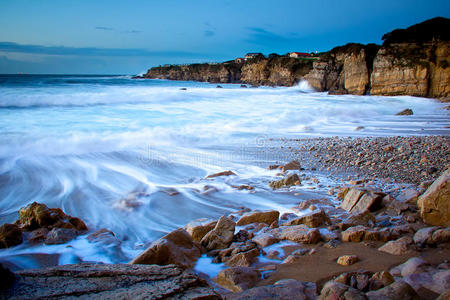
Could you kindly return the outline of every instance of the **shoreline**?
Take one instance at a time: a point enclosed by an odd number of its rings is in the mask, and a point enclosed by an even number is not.
[[[329,194],[334,200],[330,202],[327,198],[300,202],[299,206],[293,208],[288,219],[310,214],[312,209],[313,215],[317,210],[324,211],[332,221],[331,226],[322,233],[322,242],[286,248],[283,255],[274,259],[280,263],[287,258],[294,249],[308,249],[309,253],[292,259],[292,264],[285,264],[271,263],[251,262],[262,270],[262,278],[256,282],[254,286],[271,285],[280,279],[289,277],[298,280],[314,279],[318,289],[332,276],[319,275],[324,273],[337,275],[340,271],[357,270],[353,268],[342,269],[339,265],[329,269],[338,254],[350,253],[353,247],[356,252],[367,250],[372,253],[385,242],[375,241],[356,244],[346,243],[329,248],[325,247],[333,237],[327,242],[323,240],[329,230],[342,232],[344,228],[340,226],[350,216],[335,205],[341,201],[335,197],[341,192],[340,186],[354,187],[367,190],[376,190],[387,194],[401,206],[412,207],[414,202],[442,172],[449,168],[450,156],[450,136],[415,136],[411,137],[318,138],[269,140],[263,150],[269,153],[277,153],[283,157],[299,161],[301,167],[295,170],[281,172],[274,180],[286,178],[288,174],[299,174],[300,181],[311,181],[320,186],[320,182],[316,180],[314,174],[324,174],[338,186],[329,190]],[[395,222],[391,226],[403,228],[410,223],[404,234],[410,235],[426,225],[421,222],[414,208],[410,213],[406,207],[406,211],[400,210],[398,214],[401,218]],[[385,268],[389,268],[415,256],[410,253],[395,258],[380,254],[375,259]],[[252,229],[253,224],[242,228],[255,236],[270,229],[267,224],[258,229],[258,225]],[[444,258],[449,253],[450,246],[444,243],[431,261],[436,263],[436,257]],[[252,209],[246,209],[232,213],[236,222],[240,216],[255,213]],[[357,268],[364,268],[364,261],[371,256],[363,256]],[[366,158],[366,163],[357,165],[356,158]],[[303,276],[296,271],[300,266],[308,276]],[[217,288],[225,296],[230,292]],[[365,148],[370,156],[360,154]],[[294,193],[287,188],[280,189],[284,192]],[[369,268],[372,273],[377,272],[373,265]],[[313,262],[320,264],[323,259],[324,267],[317,266]],[[305,258],[310,268],[305,271]],[[436,168],[431,172],[426,172],[430,168]],[[384,178],[386,174],[390,174],[391,178]],[[422,255],[420,251],[412,254]],[[355,168],[359,169],[359,173],[355,173]],[[410,182],[398,182],[402,179]],[[316,188],[311,187],[311,193]],[[416,170],[420,166],[420,173]],[[283,215],[279,222],[283,222]],[[425,154],[427,159],[423,160]],[[339,239],[339,234],[335,235]]]

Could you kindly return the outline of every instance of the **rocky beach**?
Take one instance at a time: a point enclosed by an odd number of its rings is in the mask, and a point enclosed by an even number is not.
[[[0,142],[1,225],[0,230],[0,299],[319,299],[450,299],[450,148],[448,100],[450,90],[448,18],[438,18],[385,34],[383,45],[348,44],[306,60],[276,55],[240,62],[163,66],[149,69],[144,79],[47,77],[4,79],[5,89],[0,108],[6,112],[2,127],[9,129]],[[19,83],[36,94],[15,94]],[[13,120],[32,119],[26,126]],[[43,126],[42,118],[50,118],[52,124]],[[41,88],[49,84],[55,96]]]

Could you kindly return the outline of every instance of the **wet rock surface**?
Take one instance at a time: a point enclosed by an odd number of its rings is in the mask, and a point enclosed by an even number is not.
[[[0,298],[17,299],[67,299],[71,298],[96,299],[160,299],[164,298],[177,299],[221,299],[205,282],[196,275],[173,265],[164,266],[150,265],[140,265],[112,264],[107,265],[95,264],[78,264],[76,265],[67,265],[36,270],[25,270],[17,273],[16,280],[13,286],[9,289],[0,291]]]

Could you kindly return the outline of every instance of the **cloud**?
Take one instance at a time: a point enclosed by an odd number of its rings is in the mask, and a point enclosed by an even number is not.
[[[274,33],[267,30],[263,28],[257,27],[248,27],[247,29],[249,32],[248,36],[245,41],[253,44],[272,47],[277,46],[286,46],[298,44],[302,40],[296,36],[298,35],[293,34],[286,36]]]
[[[204,36],[209,37],[211,37],[215,35],[215,32],[211,30],[205,30],[204,32]]]
[[[153,57],[157,56],[170,57],[184,57],[188,58],[193,57],[202,57],[209,56],[203,53],[198,53],[183,51],[155,51],[139,48],[107,48],[85,47],[75,47],[53,46],[31,45],[24,45],[11,42],[0,42],[0,51],[8,53],[22,53],[35,54],[58,55],[87,56],[103,56],[126,57]]]
[[[112,31],[114,31],[114,28],[101,26],[98,26],[94,28],[97,30]]]
[[[142,31],[138,30],[128,30],[121,32],[124,33],[130,33],[131,34],[142,33]]]

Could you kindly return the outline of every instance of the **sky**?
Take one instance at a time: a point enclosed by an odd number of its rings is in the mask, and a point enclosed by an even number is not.
[[[397,28],[404,28],[437,16],[450,18],[450,0],[315,0],[241,1],[225,0],[184,1],[172,0],[156,1],[148,0],[0,0],[0,74],[22,73],[61,74],[140,74],[153,66],[178,63],[209,62],[219,62],[241,57],[249,52],[275,53],[325,51],[350,42],[382,44],[381,35]]]

